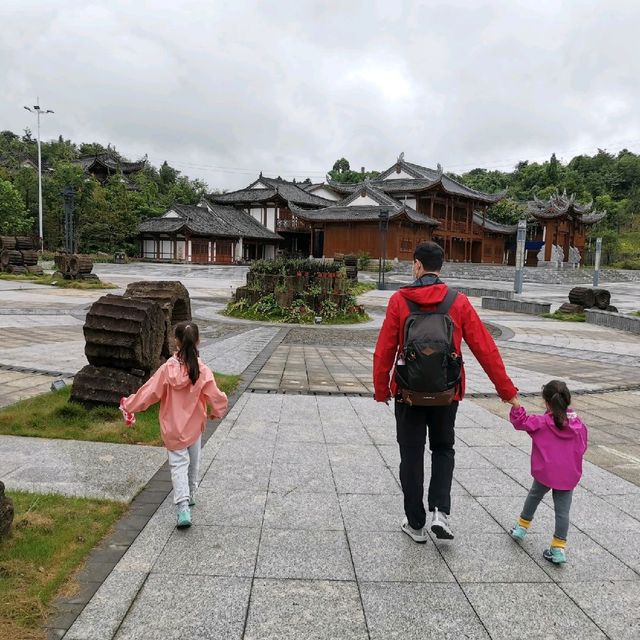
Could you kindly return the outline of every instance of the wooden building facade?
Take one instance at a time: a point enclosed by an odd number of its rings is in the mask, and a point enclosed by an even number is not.
[[[579,205],[575,199],[575,194],[568,196],[566,191],[562,194],[556,193],[548,200],[540,200],[536,198],[528,203],[528,213],[537,223],[538,232],[535,238],[543,248],[540,262],[556,262],[561,250],[563,262],[576,262],[578,257],[584,259],[585,250],[588,228],[606,217],[606,211],[598,212],[593,209],[593,203],[585,205]]]
[[[197,264],[231,264],[262,258],[273,258],[276,254],[276,248],[283,238],[267,229],[248,215],[233,208],[216,205],[200,206],[174,204],[163,216],[146,220],[141,223],[139,229],[141,248],[141,257],[145,260],[163,262],[181,262]]]

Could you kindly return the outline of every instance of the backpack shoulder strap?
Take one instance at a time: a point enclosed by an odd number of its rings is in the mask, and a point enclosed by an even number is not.
[[[445,297],[439,305],[435,308],[435,313],[446,315],[457,298],[458,292],[454,289],[449,288]]]
[[[407,299],[409,298],[404,298],[405,301],[409,309],[410,313],[418,313],[422,311],[421,306],[414,302],[414,301]]]

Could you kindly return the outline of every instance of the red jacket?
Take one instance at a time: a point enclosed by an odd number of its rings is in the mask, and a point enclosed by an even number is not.
[[[385,402],[396,395],[397,389],[393,373],[397,352],[403,348],[405,319],[410,314],[406,298],[420,305],[426,310],[433,308],[445,298],[448,288],[446,284],[440,283],[428,285],[402,288],[392,295],[388,304],[385,318],[375,347],[373,366],[374,396],[376,401]],[[495,342],[483,324],[474,308],[464,294],[459,293],[449,311],[449,315],[454,323],[454,343],[457,353],[460,353],[462,338],[466,342],[494,385],[499,396],[504,400],[511,400],[517,393],[517,389],[506,373],[505,367]],[[461,387],[455,400],[462,400],[465,388],[465,374],[463,366]]]

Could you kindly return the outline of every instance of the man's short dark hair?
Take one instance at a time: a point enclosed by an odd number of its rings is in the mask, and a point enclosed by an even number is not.
[[[418,244],[414,252],[414,260],[418,260],[423,266],[426,271],[440,271],[442,267],[444,259],[444,252],[441,246],[434,242],[429,241]]]

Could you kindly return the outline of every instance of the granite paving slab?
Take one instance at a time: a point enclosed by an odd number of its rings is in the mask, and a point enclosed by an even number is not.
[[[103,638],[173,637],[175,623],[183,624],[193,638],[422,638],[438,631],[443,638],[513,638],[513,629],[527,629],[526,638],[565,638],[570,634],[586,638],[627,638],[637,622],[636,592],[640,577],[638,493],[610,472],[586,465],[585,485],[575,489],[566,566],[559,568],[546,563],[540,556],[552,533],[554,518],[550,497],[540,505],[529,536],[522,544],[511,539],[508,532],[520,512],[530,482],[529,462],[522,443],[515,447],[508,437],[515,434],[503,417],[472,401],[461,405],[459,437],[478,429],[494,438],[490,443],[458,440],[451,520],[456,536],[453,541],[438,541],[432,536],[420,546],[399,530],[404,505],[398,481],[397,444],[363,440],[361,433],[369,434],[365,398],[297,396],[246,393],[205,445],[203,472],[191,529],[181,532],[174,529],[174,508],[170,494],[116,566],[111,579],[78,619],[76,630],[89,634],[100,628]],[[372,409],[371,431],[388,428],[389,407],[381,409],[370,400]],[[609,608],[626,623],[611,619],[598,598],[611,599],[626,588],[622,603]],[[189,603],[182,599],[182,585],[194,585]],[[312,441],[331,432],[336,442]],[[611,544],[611,522],[616,523],[615,544]],[[427,479],[430,469],[428,452],[425,461]],[[603,585],[620,585],[608,592]],[[224,598],[217,595],[228,584]]]
[[[166,449],[159,447],[21,437],[0,435],[0,461],[8,460],[12,468],[8,473],[4,472],[3,463],[0,462],[0,475],[8,489],[49,493],[59,493],[64,495],[105,499],[129,502],[147,483],[166,459]]]

